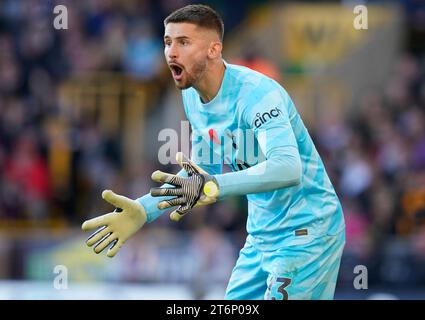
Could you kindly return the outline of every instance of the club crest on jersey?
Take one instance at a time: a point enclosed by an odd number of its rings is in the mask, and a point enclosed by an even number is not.
[[[253,123],[256,128],[259,128],[260,127],[269,120],[273,118],[275,118],[279,116],[279,114],[282,114],[282,111],[277,107],[276,107],[267,112],[262,113],[264,114],[257,113],[254,119],[254,121]]]

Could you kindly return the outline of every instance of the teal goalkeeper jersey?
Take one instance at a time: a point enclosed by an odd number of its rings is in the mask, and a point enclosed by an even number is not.
[[[344,220],[341,206],[318,152],[291,99],[287,93],[278,83],[262,74],[245,67],[225,63],[226,67],[221,87],[217,95],[209,103],[203,103],[196,90],[191,88],[182,91],[184,108],[192,129],[192,160],[217,179],[220,190],[220,199],[238,195],[246,195],[248,202],[247,232],[249,240],[255,245],[265,250],[275,250],[282,246],[307,243],[318,236],[336,234],[344,229]],[[148,212],[148,221],[152,221],[164,211],[156,208],[156,204],[163,199],[147,195],[138,199]],[[223,165],[229,166],[232,171],[223,173]]]

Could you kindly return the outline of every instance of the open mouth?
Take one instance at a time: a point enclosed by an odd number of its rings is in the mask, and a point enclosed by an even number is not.
[[[179,65],[172,63],[174,64],[170,64],[169,66],[171,70],[173,78],[176,80],[180,80],[182,76],[183,70],[183,68]]]

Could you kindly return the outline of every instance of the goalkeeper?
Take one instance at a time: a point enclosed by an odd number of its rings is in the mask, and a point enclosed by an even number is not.
[[[345,237],[345,227],[342,208],[319,155],[289,95],[277,82],[255,71],[225,62],[222,57],[223,21],[215,11],[205,5],[189,5],[174,12],[165,19],[164,49],[165,57],[176,86],[181,90],[186,114],[192,129],[192,159],[178,152],[177,160],[183,169],[176,175],[157,171],[152,174],[152,179],[165,185],[151,189],[151,193],[135,200],[116,195],[111,191],[104,191],[103,197],[118,208],[115,212],[86,221],[83,225],[84,230],[98,229],[87,242],[98,253],[108,247],[108,256],[114,256],[125,241],[147,222],[151,222],[172,207],[171,219],[177,221],[195,206],[205,205],[233,196],[246,195],[248,201],[247,238],[231,275],[225,295],[225,299],[333,299]],[[233,172],[222,173],[222,163],[229,163]],[[246,145],[251,132],[253,136],[253,146]],[[232,143],[224,143],[229,138]]]

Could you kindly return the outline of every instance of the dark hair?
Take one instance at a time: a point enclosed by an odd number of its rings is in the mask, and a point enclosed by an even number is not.
[[[164,27],[169,23],[184,23],[182,22],[192,23],[201,27],[215,30],[219,34],[221,41],[223,41],[224,31],[224,24],[222,19],[218,13],[210,7],[206,5],[198,4],[188,5],[177,10],[171,13],[164,21]]]

